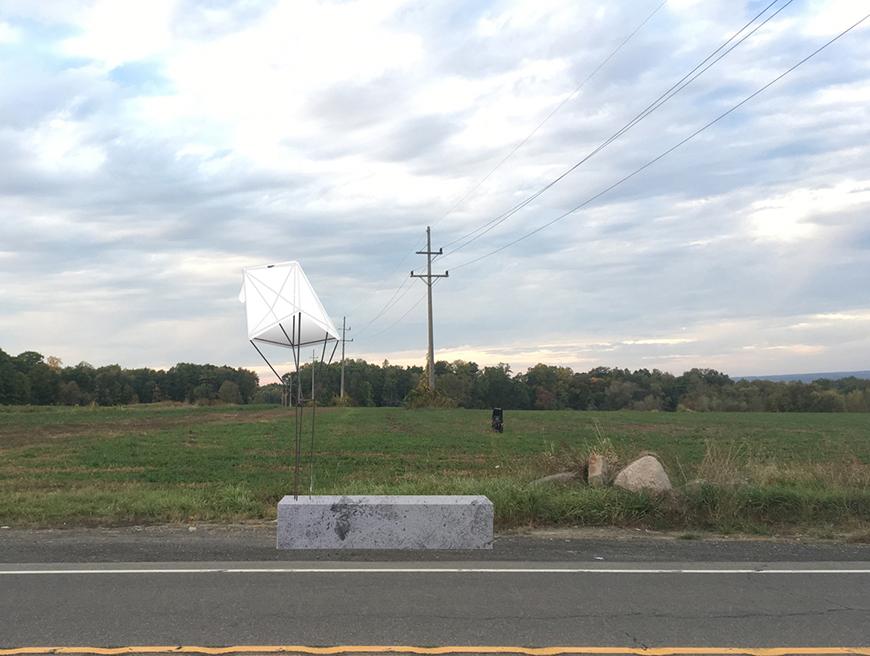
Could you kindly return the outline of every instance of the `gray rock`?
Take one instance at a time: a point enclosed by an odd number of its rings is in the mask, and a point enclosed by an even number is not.
[[[628,490],[638,492],[642,491],[656,493],[663,493],[671,490],[672,486],[667,474],[661,464],[654,456],[646,455],[632,462],[618,473],[614,481],[615,486]]]
[[[587,480],[589,485],[593,487],[603,487],[607,485],[609,481],[609,465],[606,457],[598,454],[591,454],[588,459],[587,464]]]
[[[579,478],[579,472],[562,472],[550,475],[536,480],[531,483],[534,485],[541,484],[564,483],[573,481]]]
[[[493,541],[493,504],[484,496],[306,496],[286,496],[278,503],[277,526],[277,549],[490,549]]]

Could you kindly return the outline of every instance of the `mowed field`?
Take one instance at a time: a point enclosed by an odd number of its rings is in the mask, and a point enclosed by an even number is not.
[[[494,501],[498,527],[608,525],[694,530],[760,532],[865,533],[870,525],[870,414],[803,414],[508,411],[503,435],[489,431],[489,411],[374,408],[319,408],[314,470],[314,493],[485,494]],[[58,527],[184,522],[230,522],[274,519],[277,500],[291,491],[292,411],[276,407],[238,406],[208,407],[145,405],[113,408],[0,407],[0,525]],[[614,489],[591,489],[582,484],[534,484],[540,476],[579,468],[590,451],[602,452],[622,464],[647,451],[660,456],[676,488],[673,494],[658,498]],[[305,438],[304,490],[309,486],[308,433]]]

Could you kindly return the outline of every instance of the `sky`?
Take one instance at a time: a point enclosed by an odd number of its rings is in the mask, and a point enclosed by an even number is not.
[[[681,371],[706,366],[741,375],[870,369],[870,20],[690,142],[564,219],[491,256],[472,262],[581,204],[718,116],[870,12],[866,0],[795,0],[703,75],[516,214],[455,253],[460,238],[531,195],[613,135],[767,5],[769,0],[639,0],[347,1],[43,0],[32,2],[0,0],[0,348],[13,354],[32,349],[74,364],[168,367],[177,362],[209,362],[266,370],[249,344],[238,294],[243,266],[299,260],[336,324],[349,317],[348,356],[423,365],[426,349],[425,286],[408,273],[426,267],[418,251],[430,224],[435,248],[446,247],[433,266],[451,275],[433,287],[436,359],[510,364],[515,372],[541,361],[586,370],[596,365]],[[608,56],[650,15],[649,21],[608,60]]]

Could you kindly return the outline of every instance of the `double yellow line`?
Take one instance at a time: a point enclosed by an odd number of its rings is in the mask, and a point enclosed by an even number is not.
[[[322,647],[295,645],[244,645],[224,647],[151,645],[107,648],[80,646],[60,646],[0,648],[0,656],[37,656],[53,654],[116,656],[131,654],[197,654],[212,655],[239,654],[271,654],[275,653],[312,655],[369,654],[389,653],[431,655],[466,654],[517,654],[525,656],[558,656],[574,654],[603,655],[662,656],[844,656],[852,655],[870,656],[870,647],[775,647],[771,648],[665,647],[648,648],[585,646],[528,647],[508,646],[450,646],[430,647],[391,645],[357,645]]]

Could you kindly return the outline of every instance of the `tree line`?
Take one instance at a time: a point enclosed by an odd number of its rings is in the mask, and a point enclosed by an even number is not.
[[[158,370],[149,368],[125,369],[116,364],[98,367],[82,362],[73,366],[64,366],[59,359],[32,351],[26,351],[14,357],[0,349],[0,404],[67,405],[120,405],[169,401],[193,403],[223,402],[240,404],[253,402],[259,387],[258,376],[253,372],[245,369],[222,366],[180,363],[167,370]]]
[[[344,399],[339,398],[340,364],[302,365],[299,382],[285,375],[284,385],[276,383],[261,385],[254,371],[226,366],[180,363],[167,370],[123,369],[117,365],[94,367],[84,362],[65,367],[59,359],[28,351],[13,357],[0,350],[0,404],[71,405],[113,405],[167,401],[194,403],[286,403],[286,389],[291,389],[290,402],[298,404],[297,391],[301,382],[303,403],[311,400],[311,376],[314,371],[314,395],[319,405],[389,406],[431,406],[472,408],[605,410],[823,412],[870,412],[870,380],[852,377],[835,380],[820,379],[810,383],[737,380],[713,369],[695,369],[676,375],[656,370],[600,367],[578,373],[567,367],[539,364],[515,375],[506,363],[482,368],[474,362],[436,362],[437,393],[426,390],[424,370],[421,366],[398,366],[385,361],[379,365],[356,359],[346,360]]]

